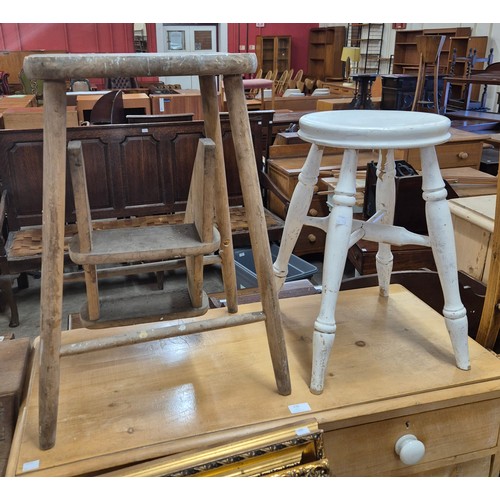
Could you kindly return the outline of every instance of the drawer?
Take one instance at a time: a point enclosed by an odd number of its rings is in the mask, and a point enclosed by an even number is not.
[[[497,446],[500,421],[500,400],[490,400],[406,416],[325,432],[325,452],[330,462],[331,474],[335,476],[383,476],[416,474],[426,469],[437,469],[444,466],[445,459],[456,459],[456,463],[469,461],[466,455],[483,450],[490,450]],[[425,446],[425,455],[417,465],[410,466],[403,464],[394,449],[396,441],[405,434],[414,434]],[[493,455],[497,451],[493,450],[488,454]]]
[[[448,143],[437,146],[436,150],[440,168],[469,167],[479,169],[482,152],[482,142],[476,142]],[[406,150],[405,157],[406,161],[417,170],[421,169],[420,155],[417,149]]]
[[[320,253],[324,251],[326,237],[326,233],[320,229],[314,228],[315,227],[304,226],[299,236],[296,244],[294,248],[293,253],[298,256],[316,253]]]
[[[354,96],[354,89],[347,87],[330,87],[330,92],[332,95],[344,97],[350,97]]]

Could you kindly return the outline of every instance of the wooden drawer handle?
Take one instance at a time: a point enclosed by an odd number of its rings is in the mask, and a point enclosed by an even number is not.
[[[406,465],[415,465],[421,461],[425,454],[425,448],[424,444],[420,441],[415,436],[411,434],[407,434],[398,439],[395,445],[395,453],[399,456],[401,461]]]
[[[460,152],[457,154],[458,158],[463,159],[467,159],[469,156],[470,155],[466,152]]]
[[[315,209],[313,208],[309,210],[309,215],[314,217],[318,215],[318,211]]]
[[[316,193],[319,191],[319,188],[316,184],[313,189],[313,192]]]
[[[317,238],[316,237],[314,234],[309,234],[307,237],[308,241],[312,243],[315,243]]]

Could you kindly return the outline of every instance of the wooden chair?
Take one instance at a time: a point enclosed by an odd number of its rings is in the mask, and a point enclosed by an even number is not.
[[[424,35],[416,37],[417,51],[419,54],[419,67],[414,98],[411,111],[429,111],[439,113],[438,81],[439,75],[439,60],[442,49],[446,39],[444,35]],[[433,80],[433,95],[432,100],[423,98],[426,77],[429,73],[432,70]]]
[[[117,76],[115,77],[107,78],[105,82],[105,88],[110,90],[117,89],[123,89],[138,88],[139,86],[136,77]]]
[[[105,94],[97,100],[90,113],[90,119],[89,121],[91,125],[100,125],[113,124],[126,123],[126,116],[123,101],[123,92],[120,90],[115,90]]]
[[[19,74],[19,79],[23,88],[24,94],[28,95],[32,94],[36,96],[37,104],[42,106],[43,102],[43,81],[40,79],[28,78],[23,68]]]
[[[8,81],[9,73],[2,71],[0,71],[0,95],[8,95],[10,92]]]
[[[131,227],[93,231],[87,189],[84,160],[81,143],[77,141],[71,141],[68,146],[68,156],[76,210],[78,233],[69,243],[69,257],[84,268],[87,295],[87,303],[80,313],[85,326],[112,326],[136,323],[139,316],[142,321],[156,321],[201,315],[208,310],[208,299],[203,290],[203,256],[212,254],[220,248],[220,235],[214,224],[215,144],[210,139],[200,139],[195,162],[184,223],[152,227]],[[179,301],[182,293],[167,295],[160,293],[150,296],[144,304],[135,297],[120,300],[118,308],[116,301],[99,300],[97,264],[115,265],[127,262],[150,262],[184,257],[186,261],[189,301],[183,308]],[[169,311],[167,298],[176,298],[170,304]],[[155,300],[163,301],[166,305],[155,304]],[[150,315],[145,310],[157,311]],[[139,302],[141,311],[137,315]],[[106,313],[101,316],[101,309]]]
[[[277,290],[272,271],[272,261],[260,189],[241,74],[253,73],[257,67],[256,54],[145,53],[141,54],[121,54],[119,58],[114,54],[54,54],[30,55],[24,59],[24,68],[29,78],[44,79],[44,136],[43,207],[44,211],[41,288],[50,292],[41,295],[40,341],[42,345],[39,361],[39,445],[42,450],[55,446],[61,369],[60,356],[120,345],[125,345],[263,321],[266,327],[267,337],[278,393],[287,396],[291,391],[290,378]],[[215,218],[220,237],[219,252],[228,314],[211,320],[184,322],[180,330],[178,323],[167,323],[144,336],[138,331],[131,335],[120,335],[116,338],[108,337],[85,342],[80,345],[65,345],[61,351],[61,334],[64,246],[64,216],[66,181],[66,112],[66,78],[105,78],[118,75],[165,76],[198,75],[203,106],[205,136],[215,144],[215,180],[214,184]],[[247,212],[250,236],[262,305],[262,312],[238,314],[236,278],[226,182],[217,90],[217,80],[222,74],[244,203]],[[84,263],[89,281],[93,278],[92,266],[107,259],[108,249],[112,260],[135,258],[136,254],[131,250],[113,251],[105,239],[101,252],[95,232],[92,236],[92,249],[84,248],[85,235],[74,242],[73,256]],[[149,234],[148,240],[154,246],[146,256],[151,259],[171,258],[173,251],[161,247],[156,239]],[[188,256],[186,264],[194,269],[191,275],[197,277],[195,255],[193,251]],[[194,214],[198,201],[192,197],[190,214]],[[199,283],[195,280],[190,289],[197,289]],[[184,246],[178,240],[178,251]],[[157,235],[160,239],[163,233],[159,231]],[[88,226],[83,222],[82,231]],[[136,257],[145,255],[143,250]],[[96,288],[90,284],[89,290]]]
[[[282,96],[285,90],[286,90],[286,86],[288,79],[289,72],[288,70],[284,70],[280,77],[275,83],[275,95],[280,96]]]
[[[303,71],[304,70],[300,69],[295,74],[289,81],[288,88],[294,88],[299,89],[300,86],[302,82],[303,75]],[[303,85],[302,88],[303,90]]]
[[[70,82],[70,91],[73,92],[80,92],[91,91],[92,87],[88,79],[72,79]]]

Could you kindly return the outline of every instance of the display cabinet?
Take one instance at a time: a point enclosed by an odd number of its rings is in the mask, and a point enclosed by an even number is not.
[[[277,79],[283,72],[291,67],[291,36],[262,36],[258,35],[256,39],[256,53],[258,60],[258,67],[262,69],[264,75],[269,71],[277,71]]]

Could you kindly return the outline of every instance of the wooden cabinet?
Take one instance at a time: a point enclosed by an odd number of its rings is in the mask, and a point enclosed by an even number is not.
[[[120,470],[139,462],[186,457],[186,452],[204,449],[208,457],[212,448],[263,434],[286,425],[302,429],[304,420],[315,419],[324,433],[324,451],[333,476],[499,476],[500,362],[496,355],[470,339],[471,371],[457,369],[443,317],[401,285],[391,285],[389,299],[379,297],[378,286],[339,292],[336,317],[338,327],[323,394],[314,396],[309,390],[312,333],[322,297],[318,294],[280,300],[293,392],[286,397],[277,394],[263,322],[234,328],[227,332],[215,331],[62,357],[58,434],[55,447],[45,451],[38,450],[38,363],[34,363],[27,394],[22,406],[7,470],[8,476],[94,476],[107,471],[120,476]],[[405,465],[395,452],[395,443],[406,434],[414,434],[425,446],[425,454],[416,465]],[[107,337],[120,332],[146,332],[144,324],[112,329],[92,330],[92,336]],[[89,330],[64,331],[63,344],[88,340]],[[260,310],[260,303],[240,304],[240,312],[251,313]],[[210,309],[205,318],[221,317],[221,309]],[[164,326],[165,322],[146,325],[148,329]],[[40,345],[37,341],[34,356],[39,356]]]
[[[152,114],[171,114],[194,113],[193,120],[203,120],[203,114],[200,90],[195,90],[187,89],[185,90],[178,90],[176,94],[151,94],[150,97]]]
[[[339,26],[340,27],[317,28],[311,29],[309,35],[309,46],[307,75],[312,78],[323,80],[327,79],[342,80],[344,75],[343,68],[343,63],[341,59],[342,50],[345,43],[346,31],[345,27]]]
[[[457,259],[458,269],[487,285],[492,255],[492,238],[494,227],[496,200],[496,195],[487,195],[449,200],[449,204],[452,217],[457,253]]]
[[[256,37],[256,53],[258,60],[258,67],[262,69],[264,77],[268,71],[277,71],[277,79],[286,70],[291,68],[291,36],[259,36]]]
[[[440,74],[446,74],[449,72],[450,46],[450,39],[453,37],[469,37],[471,34],[471,27],[457,27],[455,28],[443,28],[416,30],[405,30],[396,32],[392,73],[397,74],[417,74],[419,65],[419,56],[416,44],[416,37],[423,35],[446,35],[446,40],[440,55]]]
[[[470,167],[475,169],[479,169],[483,147],[483,135],[453,128],[450,129],[451,137],[446,143],[436,146],[436,151],[439,164],[441,169],[463,167]],[[419,150],[414,149],[407,149],[402,152],[402,156],[397,157],[403,159],[409,163],[417,170],[421,170],[421,163]]]

